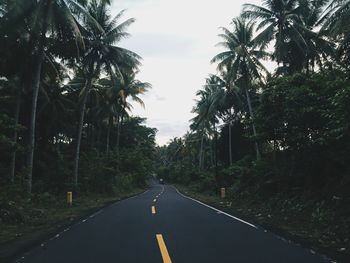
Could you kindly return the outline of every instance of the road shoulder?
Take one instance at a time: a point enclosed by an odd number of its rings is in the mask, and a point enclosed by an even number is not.
[[[336,259],[332,262],[350,262],[350,260],[348,256],[337,252],[333,250],[320,247],[317,246],[317,242],[314,242],[314,240],[305,238],[294,234],[282,228],[272,220],[265,219],[261,221],[261,215],[257,214],[251,213],[250,208],[246,207],[239,207],[234,205],[228,200],[222,199],[217,196],[212,195],[207,193],[200,193],[187,186],[175,184],[177,185],[173,185],[178,192],[186,197],[192,198],[207,205],[211,206],[215,209],[220,210],[234,217],[238,218],[243,221],[249,222],[250,224],[255,225],[275,235],[280,239],[284,239],[292,243],[301,245],[303,247],[310,250],[312,253],[316,253],[321,255],[325,255],[329,258]]]
[[[29,229],[27,233],[11,241],[0,244],[0,262],[12,262],[22,254],[39,245],[59,233],[65,229],[74,225],[80,221],[115,203],[136,196],[140,195],[146,192],[147,188],[142,189],[137,189],[128,193],[124,193],[114,197],[111,197],[101,200],[94,205],[90,205],[85,207],[83,202],[80,208],[73,211],[65,217],[47,222],[46,221],[45,225],[33,227],[33,229]]]

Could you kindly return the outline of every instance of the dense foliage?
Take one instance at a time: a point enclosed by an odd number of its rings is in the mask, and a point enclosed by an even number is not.
[[[168,181],[177,183],[188,193],[264,226],[268,229],[290,235],[296,240],[303,240],[326,253],[347,262],[349,258],[350,208],[350,109],[349,32],[350,0],[264,0],[262,6],[245,4],[241,16],[233,19],[230,27],[222,28],[219,46],[224,49],[211,60],[217,65],[217,72],[208,76],[202,89],[197,92],[197,100],[193,110],[194,115],[189,132],[181,138],[175,138],[166,146],[158,148],[158,175]],[[226,199],[217,199],[221,187],[226,187]]]
[[[193,110],[195,116],[192,120],[191,130],[182,138],[175,139],[167,146],[158,149],[160,174],[169,180],[181,183],[197,182],[198,188],[207,191],[216,191],[220,187],[228,187],[237,192],[247,191],[254,195],[266,197],[281,194],[299,196],[303,195],[318,198],[340,198],[344,204],[349,200],[349,189],[350,185],[349,170],[350,121],[349,110],[350,78],[348,55],[349,26],[346,20],[349,15],[350,1],[342,1],[266,0],[261,6],[246,4],[240,17],[233,19],[230,28],[224,28],[219,36],[222,40],[219,45],[225,49],[211,60],[218,65],[217,75],[209,75],[203,88],[197,92],[198,99]],[[271,73],[265,66],[267,60],[276,63],[276,69]]]
[[[1,199],[8,201],[42,193],[59,194],[73,190],[82,194],[95,193],[111,193],[115,190],[127,190],[137,186],[144,186],[146,178],[152,171],[152,160],[155,149],[155,136],[156,130],[146,127],[143,119],[131,117],[132,102],[143,104],[140,96],[151,88],[150,84],[137,80],[141,57],[129,50],[119,47],[118,43],[129,35],[126,30],[135,19],[122,20],[123,11],[112,18],[110,11],[110,1],[96,0],[83,1],[75,0],[22,0],[14,1],[0,0],[0,185]]]

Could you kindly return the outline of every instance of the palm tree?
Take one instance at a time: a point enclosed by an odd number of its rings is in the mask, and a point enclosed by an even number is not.
[[[120,79],[115,82],[117,83],[111,85],[112,89],[110,90],[109,97],[111,104],[114,104],[116,110],[115,114],[117,121],[117,129],[116,150],[118,154],[119,149],[120,137],[121,125],[123,121],[124,116],[128,114],[127,110],[131,112],[132,106],[128,101],[129,98],[144,107],[144,101],[139,97],[153,87],[150,83],[140,81],[136,79],[136,72],[132,71],[130,72],[126,71],[122,71]],[[109,148],[108,144],[107,146],[108,150]]]
[[[200,90],[195,94],[200,97],[195,106],[192,112],[197,115],[191,120],[193,122],[192,129],[197,130],[199,127],[202,132],[202,139],[200,152],[199,156],[200,164],[199,168],[201,169],[203,164],[202,162],[203,156],[203,143],[205,131],[213,131],[214,142],[213,151],[212,149],[213,162],[215,166],[215,175],[216,179],[217,187],[219,186],[218,175],[217,140],[217,124],[219,121],[218,115],[225,100],[226,94],[223,86],[219,84],[221,80],[212,74],[207,80],[202,90]]]
[[[84,38],[86,47],[86,51],[81,62],[87,77],[81,103],[79,118],[78,131],[77,135],[73,177],[75,187],[78,187],[78,177],[80,150],[86,103],[92,85],[92,81],[94,78],[98,78],[102,70],[108,74],[114,79],[117,79],[121,77],[121,69],[133,70],[140,65],[139,61],[141,58],[133,52],[115,45],[121,40],[130,35],[125,31],[127,27],[134,22],[134,19],[129,19],[122,23],[118,24],[119,20],[123,14],[123,11],[113,18],[110,15],[107,10],[107,4],[102,2],[98,3],[96,1],[92,1],[87,8],[90,15],[92,17],[97,21],[99,25],[98,27],[89,20],[85,20],[84,27]]]
[[[32,89],[32,97],[31,118],[29,126],[27,162],[27,174],[26,178],[27,184],[27,193],[31,195],[32,189],[32,176],[35,142],[35,129],[37,109],[37,102],[41,79],[42,65],[47,56],[45,49],[48,43],[48,38],[55,38],[55,32],[61,31],[64,27],[65,37],[76,40],[78,46],[83,47],[83,43],[78,21],[78,15],[83,16],[88,21],[92,22],[91,18],[77,0],[29,0],[25,1],[17,0],[10,3],[7,12],[3,17],[4,24],[2,29],[6,32],[6,30],[13,30],[14,27],[19,27],[28,28],[30,33],[30,42],[32,46],[32,59],[33,68],[31,85]]]
[[[304,60],[301,60],[300,57],[291,57],[291,61],[294,66],[294,70],[292,66],[292,71],[296,71],[300,69],[300,68],[304,68],[307,73],[311,71],[312,73],[315,69],[317,67],[322,70],[324,66],[324,64],[334,57],[335,44],[331,40],[330,42],[329,33],[325,30],[321,30],[317,31],[320,26],[322,22],[322,16],[325,4],[329,1],[327,0],[312,0],[304,3],[300,16],[304,24],[301,28],[301,32],[306,42],[308,48],[307,49],[306,55]]]
[[[99,91],[99,96],[98,103],[93,109],[95,119],[100,120],[100,123],[104,123],[107,118],[107,126],[106,149],[106,153],[108,157],[110,148],[110,136],[112,128],[114,123],[114,119],[117,115],[119,107],[119,94],[120,90],[116,87],[115,82],[110,79],[112,78],[103,78],[98,81],[101,88]]]
[[[233,164],[232,145],[232,127],[234,122],[241,116],[241,112],[244,111],[243,103],[242,99],[242,95],[238,87],[232,84],[229,79],[225,79],[230,75],[226,72],[221,72],[222,77],[215,75],[210,75],[206,82],[206,86],[216,86],[218,89],[217,99],[219,99],[219,105],[217,109],[217,114],[220,119],[228,125],[229,133],[228,139],[229,151],[229,160],[231,166]]]
[[[250,93],[253,87],[253,83],[257,81],[259,82],[263,82],[268,72],[260,61],[262,59],[269,57],[268,53],[258,48],[259,44],[253,36],[255,26],[254,22],[248,22],[241,18],[237,18],[232,21],[234,27],[233,32],[223,27],[222,29],[224,33],[219,35],[224,41],[218,44],[227,50],[221,53],[220,53],[213,58],[211,62],[214,63],[218,62],[218,70],[225,73],[229,82],[236,85],[244,92],[247,102],[249,114],[252,119],[252,128],[254,137],[256,138],[257,134],[254,122],[254,112],[251,100]],[[257,159],[260,159],[260,153],[258,143],[255,142],[256,153]]]
[[[296,0],[264,0],[264,6],[260,6],[252,4],[245,4],[242,16],[245,18],[256,20],[260,20],[257,30],[262,30],[256,38],[255,41],[265,46],[274,40],[275,42],[275,47],[273,57],[278,64],[283,64],[282,68],[279,70],[285,73],[289,71],[288,67],[293,66],[290,57],[297,57],[302,61],[306,56],[308,49],[307,43],[302,32],[305,27],[301,18],[301,13],[305,6],[306,1]]]
[[[332,0],[326,9],[320,21],[322,24],[321,32],[328,33],[336,40],[341,43],[338,47],[338,52],[339,56],[345,55],[349,61],[350,57],[350,28],[349,24],[350,16],[350,0]]]

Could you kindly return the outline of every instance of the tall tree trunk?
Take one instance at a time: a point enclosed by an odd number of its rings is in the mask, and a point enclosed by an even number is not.
[[[96,145],[96,128],[95,124],[92,124],[91,137],[91,148],[93,149],[97,148],[95,147]]]
[[[101,134],[102,130],[101,125],[98,125],[97,132],[96,145],[98,150],[102,149],[101,148],[100,146],[101,142],[100,144],[101,140]]]
[[[231,167],[233,163],[232,150],[232,124],[230,120],[229,125],[229,161]]]
[[[214,123],[214,155],[215,169],[217,169],[218,165],[218,150],[217,152],[218,144],[218,138],[216,130],[216,126]]]
[[[27,194],[30,196],[32,192],[32,182],[33,164],[35,144],[35,136],[36,120],[37,104],[38,96],[40,85],[41,74],[42,66],[44,58],[44,54],[43,43],[38,48],[36,63],[34,70],[33,79],[33,88],[31,113],[31,117],[29,127],[28,143],[27,162],[27,167],[26,165],[27,171],[26,182]]]
[[[214,123],[214,145],[215,145],[214,149],[214,153],[215,159],[214,158],[215,164],[215,176],[216,186],[216,190],[218,193],[220,185],[218,174],[218,164],[217,147],[217,134],[215,122]]]
[[[36,50],[37,51],[33,53],[36,55],[35,59],[36,61],[33,72],[32,94],[32,98],[31,117],[29,127],[28,143],[27,162],[26,188],[29,199],[32,192],[32,182],[33,164],[35,145],[35,135],[36,121],[37,103],[40,85],[42,66],[44,59],[45,54],[44,49],[46,42],[46,34],[48,27],[48,11],[52,3],[52,0],[48,0],[46,3],[47,11],[44,16],[43,20],[43,24],[41,30],[39,38],[39,42]]]
[[[109,156],[110,146],[110,134],[113,123],[113,117],[110,113],[108,124],[107,134],[106,143],[106,155]]]
[[[214,165],[214,142],[213,137],[210,142],[210,153],[211,163],[211,167],[215,166]]]
[[[119,152],[120,145],[120,141],[121,125],[123,120],[123,116],[124,114],[122,111],[122,113],[118,115],[117,122],[117,131],[116,146],[117,162],[117,173],[121,172],[120,171],[120,150]],[[124,107],[123,110],[125,109]],[[120,120],[119,118],[120,115]]]
[[[117,134],[115,148],[117,155],[118,157],[119,155],[119,146],[120,140],[119,142],[120,130],[120,115],[119,113],[116,119],[117,130]]]
[[[203,168],[203,155],[204,139],[204,134],[202,134],[201,143],[199,157],[199,170],[201,171]]]
[[[16,144],[17,142],[18,132],[17,127],[19,122],[19,118],[21,102],[21,88],[17,87],[16,96],[15,114],[14,119],[15,117],[15,125],[13,135],[13,143]],[[14,183],[15,176],[16,160],[16,149],[14,149],[11,154],[11,162],[10,181],[12,183]]]
[[[247,87],[245,90],[247,101],[248,106],[249,110],[250,117],[252,118],[252,126],[253,134],[255,138],[255,142],[256,156],[257,160],[260,160],[261,158],[260,149],[259,151],[259,146],[256,140],[257,134],[257,133],[254,121],[254,114],[253,110],[249,93]]]
[[[82,135],[84,119],[86,104],[91,84],[91,80],[90,78],[87,82],[86,87],[86,91],[84,95],[80,109],[79,118],[78,130],[77,137],[76,149],[75,153],[74,168],[73,174],[74,186],[76,190],[78,187],[78,173],[79,167],[80,151]]]
[[[87,121],[87,144],[90,145],[91,145],[91,123],[89,119],[91,118],[88,118]]]
[[[120,141],[121,125],[123,121],[124,115],[125,106],[124,108],[123,106],[121,114],[118,115],[117,120],[117,131],[116,146],[116,150],[118,158],[119,158],[119,149]]]
[[[277,146],[277,138],[276,131],[274,128],[274,132],[273,147],[273,163],[276,164],[276,160]]]

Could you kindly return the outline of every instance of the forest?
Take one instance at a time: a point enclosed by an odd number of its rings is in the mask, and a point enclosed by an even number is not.
[[[233,19],[229,26],[220,29],[218,46],[223,50],[210,61],[217,66],[217,72],[208,75],[202,88],[198,92],[190,131],[180,138],[173,139],[170,144],[158,149],[158,164],[159,174],[170,182],[185,185],[188,192],[217,196],[221,187],[226,188],[227,206],[239,211],[245,216],[266,224],[272,224],[289,233],[295,231],[297,236],[317,244],[327,250],[330,246],[335,252],[349,253],[350,203],[350,153],[350,59],[350,1],[334,0],[315,0],[311,1],[295,0],[265,0],[261,5],[245,4],[239,17]],[[269,65],[275,65],[273,71]]]
[[[1,186],[8,185],[16,186],[17,191],[30,198],[32,194],[50,191],[57,193],[65,189],[80,192],[104,192],[112,187],[117,171],[123,175],[117,180],[123,180],[140,185],[144,184],[146,172],[149,168],[152,154],[155,146],[155,129],[145,127],[143,119],[131,117],[132,103],[144,104],[140,96],[151,89],[151,84],[140,81],[136,78],[142,58],[132,51],[118,46],[118,42],[129,36],[127,30],[135,19],[123,19],[123,10],[113,18],[110,13],[110,1],[48,1],[1,1],[1,83],[0,95],[1,103],[1,164]],[[144,161],[139,163],[140,167],[130,170],[130,164],[137,155]]]

